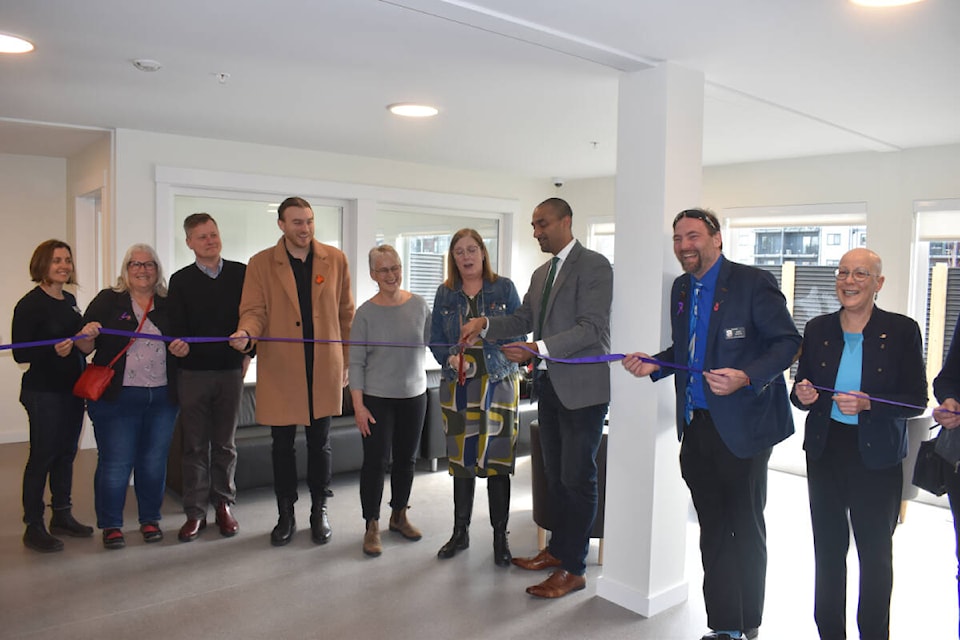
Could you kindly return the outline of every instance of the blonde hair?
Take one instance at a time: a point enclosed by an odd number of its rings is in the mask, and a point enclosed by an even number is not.
[[[373,247],[368,254],[369,271],[373,271],[377,257],[386,256],[394,257],[398,263],[402,262],[398,253],[394,247],[388,244],[384,244]]]

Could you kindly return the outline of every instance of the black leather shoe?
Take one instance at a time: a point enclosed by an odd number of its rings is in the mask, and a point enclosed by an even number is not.
[[[49,529],[51,533],[81,538],[86,537],[92,537],[94,532],[93,527],[81,524],[72,516],[72,512],[70,508],[53,510]]]
[[[438,558],[443,559],[448,559],[453,557],[456,553],[469,547],[469,531],[467,526],[455,526],[451,538],[441,548],[438,552]]]
[[[296,530],[296,526],[294,506],[294,500],[283,498],[278,500],[278,507],[279,515],[277,524],[271,533],[270,539],[272,546],[284,546],[290,542]]]
[[[312,541],[316,544],[326,544],[330,539],[332,535],[332,529],[330,525],[326,505],[314,505],[311,511],[310,521]]]
[[[711,632],[702,636],[701,640],[736,640],[727,633]]]
[[[499,528],[495,528],[493,541],[494,555],[494,561],[497,566],[504,567],[508,567],[511,565],[512,555],[509,548],[507,536],[508,532],[504,529]]]
[[[64,547],[63,542],[54,536],[50,535],[42,523],[27,524],[23,539],[24,546],[39,552],[46,553],[62,551]]]
[[[743,634],[747,640],[755,640],[759,635],[759,628],[752,628],[744,631]]]

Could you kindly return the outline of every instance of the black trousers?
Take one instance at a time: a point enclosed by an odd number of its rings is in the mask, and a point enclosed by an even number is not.
[[[364,394],[363,402],[377,423],[370,425],[370,435],[363,439],[363,461],[360,476],[360,494],[363,520],[379,519],[386,470],[392,458],[390,477],[391,485],[391,498],[390,505],[392,509],[404,509],[408,504],[414,476],[415,465],[427,406],[426,393],[415,397],[399,399],[374,397]]]
[[[953,518],[956,541],[956,552],[958,560],[958,606],[960,606],[960,474],[955,472],[947,474],[947,489],[950,506]],[[958,635],[960,635],[960,626],[958,626]]]
[[[735,456],[722,441],[708,412],[697,410],[691,423],[684,430],[680,456],[682,475],[690,491],[700,524],[700,545],[704,575],[703,590],[709,628],[716,630],[745,630],[761,626],[764,603],[767,556],[764,513],[767,491],[767,465],[772,449],[765,449],[752,458],[742,459]]]
[[[331,479],[331,462],[329,436],[331,417],[311,419],[311,424],[305,426],[305,431],[307,446],[307,482],[313,503],[318,504],[326,502],[326,491]],[[295,449],[296,425],[271,427],[272,445],[272,457],[275,495],[279,499],[297,500],[298,475]]]
[[[52,506],[54,510],[71,508],[73,465],[77,453],[79,436],[81,432],[84,408],[84,401],[69,393],[37,391],[23,389],[19,399],[27,411],[29,422],[30,448],[23,478],[22,499],[24,512],[23,521],[27,524],[38,524],[43,522],[45,489],[49,478]]]
[[[846,558],[849,546],[849,533],[852,526],[860,562],[860,577],[857,621],[861,640],[886,640],[889,636],[889,611],[893,577],[892,562],[892,536],[897,523],[902,492],[902,471],[900,463],[884,469],[869,469],[864,466],[858,448],[858,427],[832,422],[825,451],[817,461],[807,457],[807,474],[815,554],[815,618],[822,640],[846,639]]]

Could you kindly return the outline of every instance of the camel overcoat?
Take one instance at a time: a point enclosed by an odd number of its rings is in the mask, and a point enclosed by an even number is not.
[[[301,315],[296,283],[282,236],[277,245],[253,255],[247,266],[240,305],[239,329],[254,337],[283,337],[302,338]],[[303,343],[258,341],[257,348],[256,419],[260,424],[274,426],[310,424]],[[340,250],[314,240],[312,251],[312,320],[315,339],[348,341],[354,314],[354,305],[347,259]],[[315,343],[313,373],[313,413],[317,418],[341,414],[343,377],[348,362],[348,345],[336,343]]]

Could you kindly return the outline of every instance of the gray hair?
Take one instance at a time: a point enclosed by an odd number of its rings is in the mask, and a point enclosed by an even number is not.
[[[373,247],[369,252],[368,259],[369,267],[370,271],[374,271],[376,259],[382,256],[387,256],[394,257],[399,264],[401,261],[400,256],[394,247],[388,244],[384,244]]]
[[[148,253],[151,260],[155,262],[157,266],[157,281],[154,289],[154,293],[162,297],[166,297],[167,293],[167,288],[160,261],[158,255],[153,247],[144,243],[137,243],[128,248],[121,263],[120,273],[115,284],[112,289],[118,292],[126,292],[130,290],[130,285],[128,277],[128,270],[127,266],[131,259],[134,252],[140,251]]]

